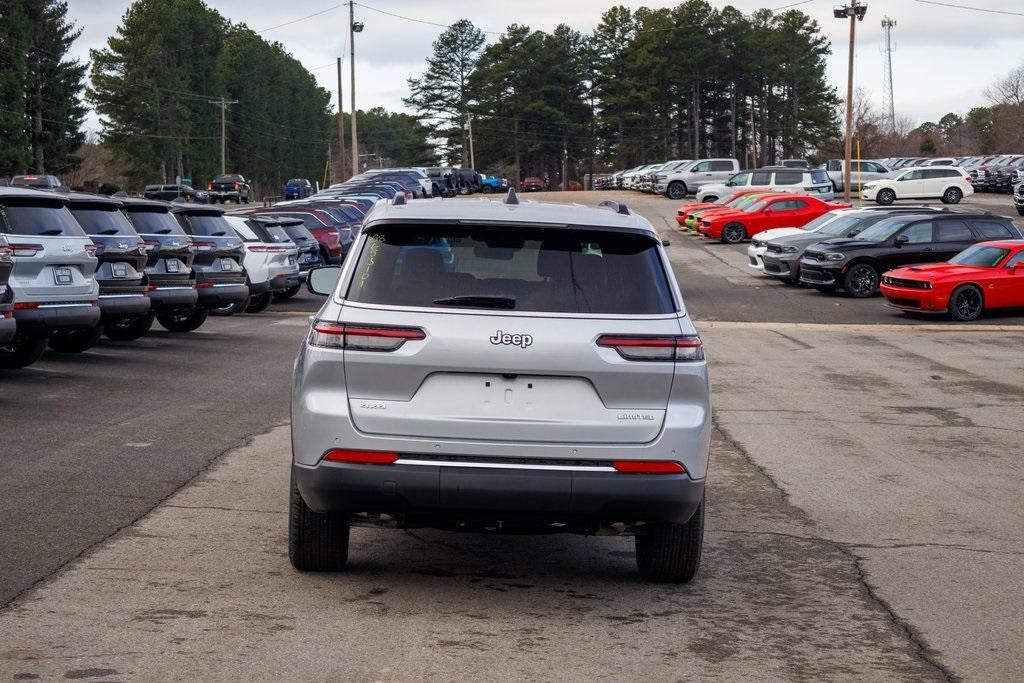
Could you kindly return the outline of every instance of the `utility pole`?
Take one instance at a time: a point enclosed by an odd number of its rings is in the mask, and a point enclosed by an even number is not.
[[[340,57],[337,60],[338,97],[338,125],[339,147],[339,162],[338,167],[335,172],[337,182],[341,182],[345,180],[345,158],[346,154],[345,149],[344,123],[343,108],[342,71],[342,61]]]
[[[850,202],[852,149],[852,126],[854,65],[855,32],[856,22],[864,19],[867,7],[866,3],[861,0],[852,0],[847,4],[834,7],[834,17],[840,19],[849,19],[850,25],[849,51],[848,62],[848,84],[846,108],[846,126],[844,146],[844,200],[848,203]]]
[[[239,103],[236,101],[229,101],[222,98],[219,100],[210,101],[210,103],[221,107],[222,111],[221,122],[221,175],[226,174],[226,112],[228,106]]]
[[[469,148],[469,166],[471,169],[475,169],[475,162],[473,141],[472,122],[472,113],[467,114],[467,128]]]
[[[567,168],[568,151],[567,148],[567,134],[563,126],[563,151],[561,175],[561,181],[562,191],[568,191]]]
[[[362,32],[364,25],[360,22],[355,22],[354,17],[354,2],[350,0],[349,4],[350,14],[350,58],[351,80],[351,102],[352,106],[351,119],[352,170],[353,176],[359,172],[359,161],[356,114],[355,83],[354,34]]]
[[[896,25],[896,21],[886,16],[881,23],[884,35],[883,50],[885,52],[883,94],[883,104],[890,126],[890,132],[895,135],[896,129],[892,66],[892,54],[894,50],[892,43],[892,30]]]

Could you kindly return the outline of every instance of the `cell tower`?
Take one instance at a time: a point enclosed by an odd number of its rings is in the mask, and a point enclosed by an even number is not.
[[[892,41],[892,30],[896,25],[896,21],[886,16],[881,23],[883,30],[883,40],[882,49],[885,54],[884,62],[883,107],[891,133],[896,133],[896,125],[893,88],[892,55],[894,48]]]

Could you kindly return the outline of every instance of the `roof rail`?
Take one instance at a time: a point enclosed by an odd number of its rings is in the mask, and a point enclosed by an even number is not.
[[[398,206],[406,205],[407,201],[404,193],[399,193],[394,196],[393,201],[393,205]]]
[[[629,208],[623,203],[610,200],[600,202],[599,207],[608,208],[621,215],[631,215]]]
[[[507,195],[503,201],[504,204],[511,205],[519,205],[519,201],[514,187],[510,187]]]

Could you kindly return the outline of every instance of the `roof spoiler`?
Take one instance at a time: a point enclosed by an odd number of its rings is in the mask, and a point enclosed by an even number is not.
[[[393,199],[393,205],[397,206],[401,206],[406,205],[407,201],[404,192],[395,195]]]
[[[629,208],[624,203],[608,200],[600,202],[599,207],[611,209],[618,214],[623,215],[631,215]]]

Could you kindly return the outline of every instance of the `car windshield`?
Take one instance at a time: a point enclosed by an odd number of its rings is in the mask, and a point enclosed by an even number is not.
[[[159,210],[129,209],[126,214],[139,234],[171,234],[182,235],[186,234],[178,222],[168,211]]]
[[[872,241],[884,241],[889,239],[899,230],[909,222],[909,219],[901,217],[899,218],[891,217],[880,222],[857,234],[857,239]]]
[[[346,298],[352,301],[377,304],[439,308],[457,307],[489,308],[566,313],[628,314],[665,314],[676,310],[655,241],[645,236],[612,232],[511,227],[445,226],[384,226],[373,231],[363,245]]]
[[[817,232],[824,235],[835,236],[845,236],[852,228],[865,223],[870,224],[878,220],[884,219],[886,216],[870,217],[866,217],[863,215],[848,215],[841,216],[820,228]]]
[[[131,223],[121,211],[115,208],[111,209],[95,208],[73,208],[72,212],[78,222],[88,234],[97,235],[133,235],[137,234]]]
[[[805,230],[815,232],[819,231],[823,226],[841,218],[844,215],[840,212],[833,211],[821,215],[803,226]]]
[[[747,213],[755,213],[759,212],[764,209],[767,205],[767,200],[761,200],[747,206],[743,207],[742,210]]]
[[[953,257],[949,262],[962,265],[986,267],[996,267],[1004,258],[1009,253],[1009,249],[1000,247],[976,245],[968,248]]]
[[[201,236],[225,236],[233,234],[230,226],[221,214],[202,214],[200,215],[188,215],[187,220],[191,228],[190,234]]]
[[[14,199],[5,199],[0,205],[0,233],[37,236],[82,236],[86,234],[65,205],[60,202],[50,202],[37,200],[21,201]]]

